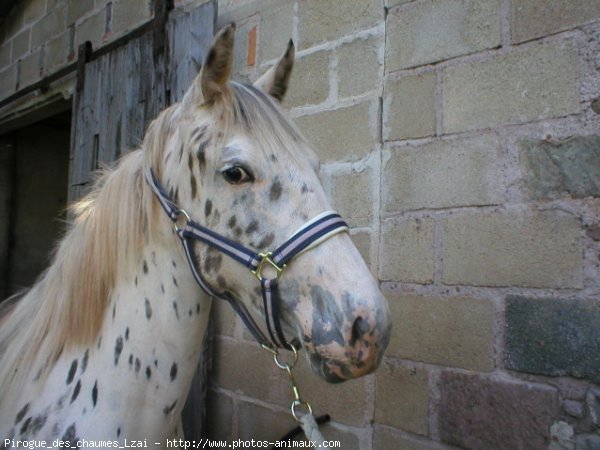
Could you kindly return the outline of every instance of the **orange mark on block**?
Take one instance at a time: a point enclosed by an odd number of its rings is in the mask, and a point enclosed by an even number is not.
[[[257,27],[254,27],[249,31],[248,36],[247,66],[254,66],[256,63],[257,39]]]

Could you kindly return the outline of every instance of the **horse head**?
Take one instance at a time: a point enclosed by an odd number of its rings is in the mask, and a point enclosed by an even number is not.
[[[198,224],[246,248],[264,254],[283,243],[308,221],[331,209],[318,176],[318,158],[307,141],[283,113],[280,104],[286,92],[294,60],[294,47],[291,40],[285,53],[271,69],[253,85],[230,82],[233,59],[233,41],[235,28],[232,24],[217,34],[203,67],[169,121],[169,129],[160,151],[154,157],[153,168],[172,199]],[[387,304],[365,263],[347,233],[337,233],[300,254],[287,263],[278,280],[278,306],[285,336],[294,337],[306,349],[313,369],[328,381],[337,382],[367,374],[377,368],[389,340],[391,326]],[[233,259],[204,243],[196,242],[193,246],[194,262],[208,288],[219,297],[243,304],[255,314],[265,315],[260,283],[252,273]],[[279,268],[267,257],[260,264],[265,277],[277,277]]]

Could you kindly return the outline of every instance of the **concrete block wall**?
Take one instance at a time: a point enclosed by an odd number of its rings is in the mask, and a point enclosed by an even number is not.
[[[321,177],[334,205],[352,225],[351,235],[390,302],[395,329],[386,358],[377,374],[339,385],[329,385],[316,378],[302,359],[296,376],[304,396],[319,413],[331,413],[334,422],[322,429],[327,438],[341,440],[345,449],[583,449],[600,447],[600,262],[600,3],[588,0],[219,0],[220,24],[237,21],[236,78],[252,81],[273,64],[291,36],[298,47],[292,86],[284,106],[318,151],[322,162]],[[0,100],[72,63],[79,43],[89,39],[97,49],[153,17],[150,0],[22,0],[0,26]],[[259,349],[227,306],[216,303],[215,369],[210,390],[210,435],[230,439],[276,439],[295,425],[288,411],[290,394],[286,379],[267,353]],[[197,0],[180,0],[175,6],[184,6]]]
[[[303,361],[296,377],[306,399],[313,403],[317,413],[331,413],[334,422],[324,428],[326,435],[342,440],[344,449],[600,449],[600,359],[600,187],[600,3],[587,1],[509,0],[247,0],[220,0],[219,25],[237,21],[236,77],[252,82],[276,61],[291,36],[297,45],[297,61],[285,107],[321,156],[321,178],[335,206],[350,221],[352,236],[389,301],[394,320],[393,336],[384,362],[378,373],[340,385],[328,385],[315,377]],[[268,354],[258,349],[242,325],[224,305],[217,305],[216,369],[211,385],[211,434],[223,438],[276,439],[294,425],[287,409],[290,395],[285,377],[274,367]]]

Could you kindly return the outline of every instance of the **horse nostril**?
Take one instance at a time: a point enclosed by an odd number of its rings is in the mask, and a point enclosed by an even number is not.
[[[361,339],[369,330],[369,326],[368,321],[359,316],[355,321],[352,327],[352,331],[350,343],[353,347],[357,340]]]

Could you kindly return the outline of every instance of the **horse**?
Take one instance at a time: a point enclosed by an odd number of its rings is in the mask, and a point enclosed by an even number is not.
[[[331,210],[318,176],[319,163],[313,148],[285,115],[280,104],[287,90],[295,53],[292,41],[279,61],[252,85],[232,81],[234,23],[217,32],[204,63],[180,103],[167,107],[150,125],[140,147],[126,154],[113,169],[105,169],[89,194],[73,206],[70,226],[55,251],[50,265],[30,289],[2,303],[0,325],[0,448],[9,448],[20,440],[58,442],[70,447],[91,448],[97,441],[164,443],[167,438],[182,437],[180,417],[199,360],[213,297],[230,302],[261,345],[271,351],[305,349],[314,372],[333,383],[369,374],[378,366],[389,340],[391,326],[387,303],[350,237],[345,222]],[[256,315],[267,320],[268,336],[256,323]]]

